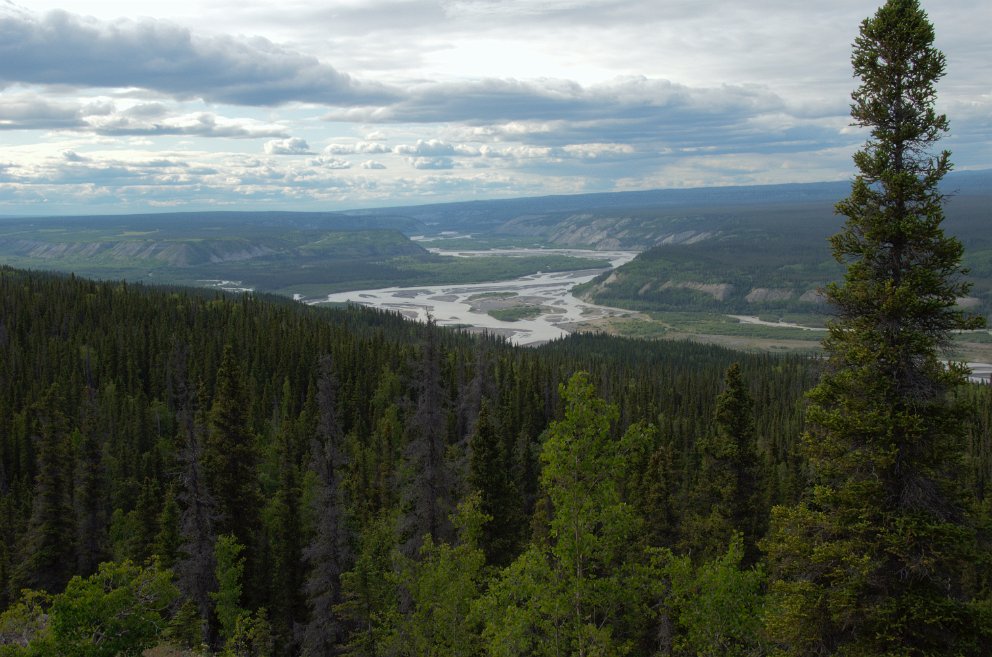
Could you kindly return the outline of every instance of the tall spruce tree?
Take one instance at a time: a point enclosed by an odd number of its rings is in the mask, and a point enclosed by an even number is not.
[[[181,468],[177,498],[180,503],[180,532],[181,542],[175,566],[179,588],[187,598],[194,602],[202,623],[202,634],[209,644],[213,641],[216,627],[210,622],[212,611],[210,593],[216,589],[214,553],[216,535],[216,504],[207,486],[203,462],[203,446],[207,423],[206,410],[195,406],[206,397],[201,388],[198,394],[194,394],[186,377],[185,354],[181,360],[182,368],[176,378],[178,403],[177,420],[180,428],[178,460]]]
[[[22,561],[13,574],[14,587],[39,588],[52,593],[61,591],[72,575],[75,564],[75,548],[76,526],[71,500],[71,489],[73,468],[68,431],[68,421],[62,410],[65,402],[61,390],[54,384],[45,393],[43,397],[33,408],[36,431],[36,471],[30,518],[21,544]]]
[[[99,435],[96,390],[87,386],[82,394],[78,454],[75,476],[75,492],[74,499],[77,517],[77,574],[88,576],[95,572],[99,564],[107,559],[108,553],[108,532],[109,516],[106,499],[106,479],[102,456],[102,442]]]
[[[336,654],[347,629],[335,607],[342,602],[341,574],[349,567],[351,559],[343,493],[340,480],[342,431],[338,419],[338,384],[332,357],[327,355],[320,359],[317,398],[317,420],[316,433],[311,443],[311,466],[316,476],[316,490],[312,502],[316,535],[302,553],[310,568],[305,584],[307,603],[310,609],[310,617],[304,631],[302,650],[303,657],[315,657]]]
[[[700,465],[689,499],[689,510],[683,522],[681,543],[697,563],[718,558],[724,554],[735,531],[743,534],[745,563],[752,564],[757,560],[755,545],[762,531],[760,489],[760,473],[756,445],[756,433],[753,417],[753,401],[738,363],[733,363],[725,373],[725,389],[717,396],[713,432],[701,437],[697,446],[700,453]]]
[[[508,459],[504,451],[506,445],[502,437],[500,424],[493,416],[493,411],[488,400],[483,400],[474,431],[469,441],[470,451],[468,484],[479,493],[479,510],[491,519],[482,525],[479,543],[486,556],[487,563],[505,567],[516,555],[524,526],[521,498],[512,480],[512,474],[507,466]]]
[[[962,245],[941,231],[943,197],[937,184],[950,169],[948,152],[932,155],[931,148],[948,126],[945,116],[935,113],[935,84],[945,72],[945,57],[933,46],[934,28],[915,0],[890,0],[862,25],[852,56],[854,73],[862,82],[852,95],[854,125],[871,129],[867,144],[853,157],[858,170],[850,196],[836,207],[848,219],[842,232],[831,239],[836,259],[848,266],[844,282],[826,289],[837,315],[824,342],[829,358],[826,373],[811,394],[804,448],[812,471],[813,487],[802,505],[774,510],[767,548],[772,577],[768,634],[787,655],[981,655],[980,634],[988,633],[962,589],[960,573],[976,546],[953,480],[961,460],[963,431],[960,410],[948,393],[965,380],[965,368],[942,364],[940,353],[952,330],[976,326],[954,304],[969,289],[961,277]]]
[[[232,533],[245,550],[245,574],[244,583],[245,603],[252,608],[262,599],[266,574],[262,572],[258,537],[260,522],[261,494],[259,489],[258,470],[259,454],[249,424],[249,400],[242,368],[236,359],[232,346],[229,342],[224,348],[221,363],[217,371],[216,384],[209,416],[209,427],[203,449],[203,470],[209,490],[216,504],[218,534]]]
[[[448,400],[444,387],[444,378],[442,370],[442,356],[436,325],[430,319],[418,375],[418,394],[416,404],[407,427],[410,437],[404,451],[407,479],[403,492],[403,514],[400,519],[400,530],[404,540],[402,551],[407,557],[416,558],[425,535],[430,535],[435,543],[453,540],[452,527],[448,517],[453,509],[453,485],[451,468],[446,457]]]

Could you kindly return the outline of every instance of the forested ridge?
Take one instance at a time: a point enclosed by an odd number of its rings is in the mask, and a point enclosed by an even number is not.
[[[356,654],[544,654],[538,644],[555,635],[565,653],[587,645],[635,654],[689,654],[711,650],[760,651],[760,611],[764,585],[760,540],[773,505],[798,501],[807,475],[798,445],[805,393],[818,376],[816,360],[741,353],[689,343],[651,343],[580,334],[535,350],[404,321],[394,315],[363,309],[315,309],[277,299],[109,283],[3,268],[0,276],[0,578],[4,611],[0,625],[0,654],[109,654],[157,645],[238,655]],[[977,402],[961,477],[976,510],[985,509],[992,462],[992,400],[987,386],[970,386],[964,394]],[[981,563],[971,584],[975,598],[989,600],[989,566]],[[113,613],[112,600],[126,599],[127,614]],[[116,644],[108,627],[120,624]]]

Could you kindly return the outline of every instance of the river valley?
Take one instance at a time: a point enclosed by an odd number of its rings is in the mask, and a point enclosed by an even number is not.
[[[409,318],[425,321],[429,315],[441,326],[461,326],[504,336],[512,342],[521,345],[535,345],[567,335],[576,323],[604,317],[628,314],[629,311],[588,304],[571,295],[572,288],[581,283],[587,282],[605,270],[600,268],[565,272],[538,273],[511,280],[484,283],[381,288],[330,294],[325,297],[300,299],[307,304],[340,303],[357,303],[399,312]],[[558,254],[602,260],[607,258],[615,268],[633,259],[637,251],[601,251],[570,249],[511,249],[478,251],[430,249],[439,255],[459,257],[498,256],[512,257],[539,254]],[[512,321],[499,318],[502,314],[519,310],[520,317]]]

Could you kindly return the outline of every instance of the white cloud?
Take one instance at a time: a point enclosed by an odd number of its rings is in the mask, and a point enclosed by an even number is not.
[[[480,151],[472,146],[457,144],[450,144],[437,139],[431,139],[427,140],[417,140],[416,144],[408,145],[398,145],[393,150],[397,154],[427,157],[452,156],[456,155],[461,156],[474,157],[479,155]]]
[[[346,169],[351,168],[352,164],[351,162],[333,157],[320,156],[310,161],[314,166],[318,166],[330,169]]]
[[[134,113],[129,110],[121,113],[114,113],[104,117],[87,117],[86,126],[101,135],[120,136],[182,135],[217,138],[244,139],[254,139],[270,137],[282,137],[286,135],[286,129],[279,125],[264,123],[253,119],[221,117],[211,112],[200,112],[160,118],[150,115],[158,108],[149,108]]]
[[[428,170],[445,170],[454,168],[454,162],[450,158],[444,157],[416,157],[412,158],[407,158],[408,163],[415,169]]]
[[[29,9],[0,0],[0,130],[3,135],[0,212],[52,211],[60,205],[122,209],[181,202],[206,206],[360,207],[365,204],[657,187],[846,178],[852,169],[849,154],[866,136],[849,128],[850,43],[871,8],[856,0],[811,5],[784,0],[668,2],[649,0],[329,0],[322,2],[254,0],[236,10],[221,0],[112,0],[86,4],[87,17],[60,11],[61,0],[33,0]],[[948,63],[948,75],[938,88],[940,107],[950,117],[952,132],[944,141],[959,168],[988,168],[992,151],[992,43],[983,27],[992,22],[992,4],[944,0],[928,8]]]
[[[310,154],[310,149],[306,140],[301,138],[289,138],[280,140],[270,140],[264,144],[264,153],[272,155],[287,155]]]
[[[392,149],[387,145],[380,143],[365,141],[364,142],[342,143],[334,143],[327,146],[323,149],[323,153],[332,155],[369,154],[382,154],[392,152]]]

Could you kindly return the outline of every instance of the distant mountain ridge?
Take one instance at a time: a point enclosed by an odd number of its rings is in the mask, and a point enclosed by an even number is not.
[[[184,283],[204,278],[244,279],[271,291],[328,282],[341,290],[417,281],[481,280],[479,273],[453,273],[454,263],[432,257],[412,236],[471,235],[482,242],[644,252],[630,263],[575,291],[596,303],[643,310],[704,310],[708,312],[755,312],[761,310],[816,310],[821,300],[816,290],[842,275],[826,240],[843,225],[833,206],[850,192],[849,181],[814,183],[656,190],[490,200],[330,212],[262,212],[230,211],[0,219],[0,260],[16,266],[66,269],[103,277],[151,277]],[[966,247],[965,262],[975,283],[973,305],[989,312],[992,287],[992,170],[951,173],[946,179],[946,231],[959,237]],[[510,270],[494,267],[493,276]]]

